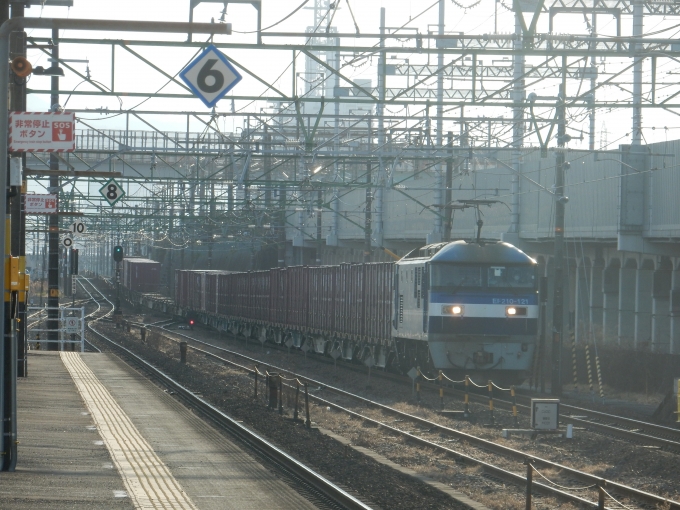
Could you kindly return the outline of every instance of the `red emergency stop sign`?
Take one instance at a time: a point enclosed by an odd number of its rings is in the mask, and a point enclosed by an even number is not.
[[[68,142],[74,140],[74,134],[73,123],[68,121],[52,121],[52,141],[57,142]]]

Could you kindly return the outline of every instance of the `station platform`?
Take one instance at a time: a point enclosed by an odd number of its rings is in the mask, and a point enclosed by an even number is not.
[[[46,352],[30,351],[28,361],[28,377],[18,379],[18,459],[16,472],[0,472],[0,506],[4,509],[97,509],[101,508],[226,509],[310,509],[317,508],[218,431],[194,415],[179,402],[112,355],[104,353]]]

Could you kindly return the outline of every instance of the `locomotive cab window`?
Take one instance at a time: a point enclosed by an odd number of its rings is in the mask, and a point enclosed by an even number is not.
[[[488,268],[487,277],[488,287],[493,288],[534,288],[536,284],[535,273],[534,267],[530,266],[492,266]]]
[[[438,287],[453,288],[468,287],[477,288],[482,286],[482,266],[472,265],[432,264],[431,269],[431,287]]]

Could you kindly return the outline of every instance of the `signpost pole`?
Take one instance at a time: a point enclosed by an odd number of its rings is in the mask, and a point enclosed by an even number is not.
[[[19,271],[23,277],[20,282],[24,281],[26,269],[25,244],[25,213],[23,209],[26,189],[26,185],[22,175],[11,201],[11,215],[12,219],[11,248],[12,256],[19,256]],[[17,377],[26,377],[27,361],[27,349],[26,306],[29,292],[22,287],[17,294],[18,300],[16,304],[16,316],[18,320],[16,327],[16,344],[18,357],[16,361]],[[10,86],[10,100],[13,111],[26,111],[26,80],[13,80]],[[26,57],[26,35],[24,31],[17,31],[11,37],[10,58]],[[20,3],[11,3],[11,18],[24,16],[24,5]],[[12,154],[21,160],[21,168],[25,167],[26,158],[25,154]]]
[[[122,312],[120,304],[120,261],[116,261],[116,296],[114,310],[114,315],[122,315]]]
[[[59,297],[59,219],[58,213],[49,216],[48,270],[48,319],[47,323],[48,335],[47,350],[59,350],[58,335],[59,323],[58,319]],[[51,89],[50,104],[53,111],[57,107],[59,100],[59,76],[54,74],[51,78]],[[59,57],[58,36],[58,29],[52,29],[53,46],[52,51],[53,66],[57,66]],[[59,208],[59,177],[51,174],[49,184],[49,192],[56,194],[57,212]],[[59,170],[59,160],[55,153],[50,153],[50,170]]]
[[[77,271],[76,267],[75,254],[76,250],[72,248],[69,251],[70,260],[69,258],[70,266],[71,279],[72,307],[73,309],[72,314],[75,318],[76,314],[75,305],[76,289],[76,285],[75,278]],[[75,351],[75,339],[76,335],[75,333],[71,335],[71,339],[73,342],[68,350]]]

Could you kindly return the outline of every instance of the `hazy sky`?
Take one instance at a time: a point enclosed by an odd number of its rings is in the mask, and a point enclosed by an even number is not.
[[[172,21],[188,21],[190,0],[119,0],[108,2],[101,0],[75,0],[73,8],[35,7],[26,10],[27,16]],[[386,7],[386,23],[388,27],[408,27],[424,33],[436,30],[437,2],[433,0],[350,0],[350,4],[361,33],[378,33],[380,8]],[[507,7],[512,1],[476,0],[446,0],[446,31],[473,34],[493,33],[495,26],[501,34],[511,32],[515,23]],[[96,108],[177,111],[209,111],[198,99],[182,100],[130,97],[88,97],[75,95],[69,98],[62,96],[61,101],[68,108]],[[115,90],[122,93],[140,91],[183,92],[178,86],[168,83],[168,79],[119,48],[116,52]],[[256,50],[228,49],[224,52],[285,92],[291,91],[291,52],[260,49]],[[88,59],[92,79],[111,87],[111,52],[109,46],[62,44],[61,57],[67,59]],[[197,49],[145,47],[132,48],[173,77],[191,61]],[[599,139],[606,133],[609,143],[627,143],[626,133],[630,131],[630,110],[598,111],[596,130]],[[237,34],[255,29],[255,10],[249,5],[232,5],[228,9],[226,21],[233,24],[234,35],[216,37],[215,41],[239,43],[255,41],[255,34]],[[643,123],[645,140],[649,142],[677,138],[680,116],[645,110]],[[303,0],[263,0],[263,28],[276,23],[300,5]],[[86,37],[94,39],[157,39],[184,40],[183,36],[150,34],[109,34],[61,31],[60,37]],[[310,0],[307,6],[270,31],[302,31],[314,21],[310,8],[315,0]],[[342,71],[351,77],[375,80],[377,59],[366,59]],[[586,34],[588,27],[582,16],[559,17],[555,32]],[[91,113],[78,116],[98,127],[125,128],[125,116],[114,116]],[[200,22],[218,21],[224,6],[220,3],[202,3],[194,10],[194,20]],[[354,24],[346,0],[343,0],[332,22],[341,32],[354,33]],[[233,91],[235,95],[264,93],[265,87],[247,75]],[[61,90],[92,90],[92,86],[68,71],[61,81]],[[175,117],[149,117],[150,121],[168,130],[186,130],[185,121]],[[645,19],[645,33],[676,24],[676,20],[650,16]],[[570,128],[574,134],[588,129],[588,119],[582,111],[571,113]],[[554,85],[528,80],[528,91],[541,95],[556,95]],[[657,70],[660,81],[677,72],[678,65],[670,60],[659,60]],[[598,34],[615,35],[615,23],[613,18],[599,17]],[[29,110],[46,110],[49,106],[48,96],[30,95]],[[48,78],[33,76],[29,83],[29,88],[45,90],[50,86]],[[28,55],[33,64],[47,66],[47,56],[33,49]],[[236,101],[235,108],[256,111],[267,106],[263,101],[251,106],[244,101]],[[239,125],[240,119],[223,118],[222,129],[233,132]],[[598,65],[600,72],[611,71],[621,63],[600,61]],[[232,105],[228,97],[218,103],[217,112],[230,112]],[[623,16],[622,25],[624,34],[630,33],[632,22],[630,16]],[[613,94],[627,95],[620,88],[603,90],[598,97]],[[399,55],[413,62],[422,62],[423,57],[416,54]],[[134,118],[129,126],[134,129],[149,129]],[[582,93],[582,84],[572,83],[573,94]],[[675,37],[677,30],[664,32],[656,37]],[[85,63],[73,63],[74,68],[85,74]],[[547,31],[547,16],[543,16],[539,31]],[[574,148],[587,146],[587,141],[571,143]],[[30,36],[49,35],[46,31],[32,31]],[[474,115],[491,115],[490,111],[478,109]],[[373,44],[374,42],[355,38],[356,44]],[[650,66],[646,63],[645,78],[650,79]],[[303,58],[297,60],[298,70],[304,67]],[[267,37],[265,43],[284,42]],[[197,35],[194,40],[204,40],[206,36]],[[506,108],[499,110],[508,116],[509,112]],[[351,44],[353,39],[345,39],[344,44]],[[200,130],[198,123],[190,129]],[[630,90],[629,82],[624,88]]]

